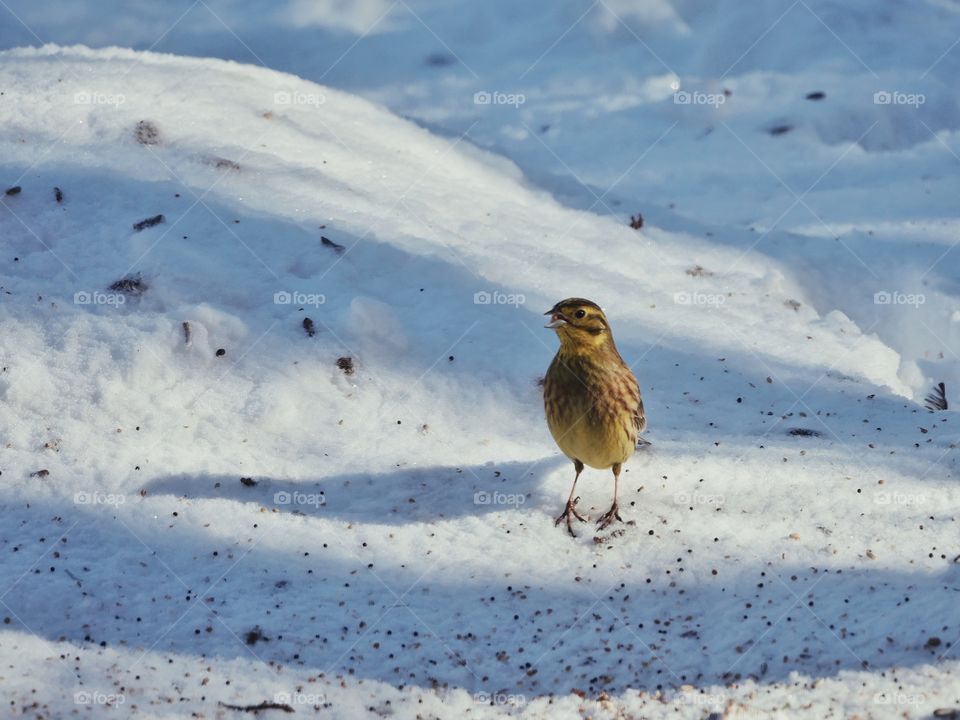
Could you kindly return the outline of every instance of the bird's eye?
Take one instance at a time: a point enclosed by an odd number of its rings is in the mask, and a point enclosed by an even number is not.
[[[585,310],[581,309],[577,311],[576,310],[575,316],[577,319],[581,319],[586,316]]]

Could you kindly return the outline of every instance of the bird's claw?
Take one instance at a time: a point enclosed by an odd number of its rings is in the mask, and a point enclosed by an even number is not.
[[[577,537],[572,528],[572,522],[571,515],[575,517],[580,521],[585,522],[586,518],[578,513],[575,508],[580,499],[579,496],[571,500],[568,500],[564,512],[555,519],[555,526],[566,520],[568,533],[573,537]]]
[[[602,530],[606,528],[615,521],[624,522],[618,512],[618,506],[615,502],[609,510],[600,517],[597,522],[598,529]]]

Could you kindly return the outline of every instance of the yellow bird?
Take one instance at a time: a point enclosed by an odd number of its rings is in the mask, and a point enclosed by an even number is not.
[[[573,537],[572,517],[585,521],[577,511],[576,483],[585,465],[599,469],[611,468],[614,476],[613,506],[597,520],[599,528],[604,529],[615,521],[622,521],[617,505],[618,483],[622,464],[633,454],[646,422],[638,381],[618,352],[605,313],[596,303],[582,298],[569,298],[558,303],[546,313],[551,318],[546,327],[555,330],[561,344],[545,376],[544,391],[545,413],[550,432],[562,452],[573,461],[576,474],[564,512],[556,520],[555,525],[566,520],[568,531]]]

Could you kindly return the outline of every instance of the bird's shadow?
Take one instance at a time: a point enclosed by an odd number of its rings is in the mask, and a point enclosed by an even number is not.
[[[184,473],[157,477],[142,488],[149,496],[169,495],[190,500],[217,499],[257,504],[270,510],[356,522],[368,522],[372,519],[381,524],[401,524],[433,521],[510,510],[529,510],[536,507],[552,514],[562,503],[560,496],[548,491],[545,477],[570,464],[565,457],[554,455],[539,459],[495,464],[396,468],[389,472],[336,474],[303,479],[199,473]],[[569,479],[573,478],[572,464]]]

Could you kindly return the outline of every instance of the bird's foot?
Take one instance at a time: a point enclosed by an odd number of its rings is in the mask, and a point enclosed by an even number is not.
[[[597,520],[598,529],[602,530],[606,528],[615,521],[624,522],[618,512],[618,506],[616,502],[614,502],[609,510]]]
[[[567,529],[569,534],[573,537],[577,537],[572,528],[572,516],[585,523],[586,519],[576,511],[575,507],[581,498],[577,497],[567,501],[564,512],[555,519],[555,526],[566,520]]]

